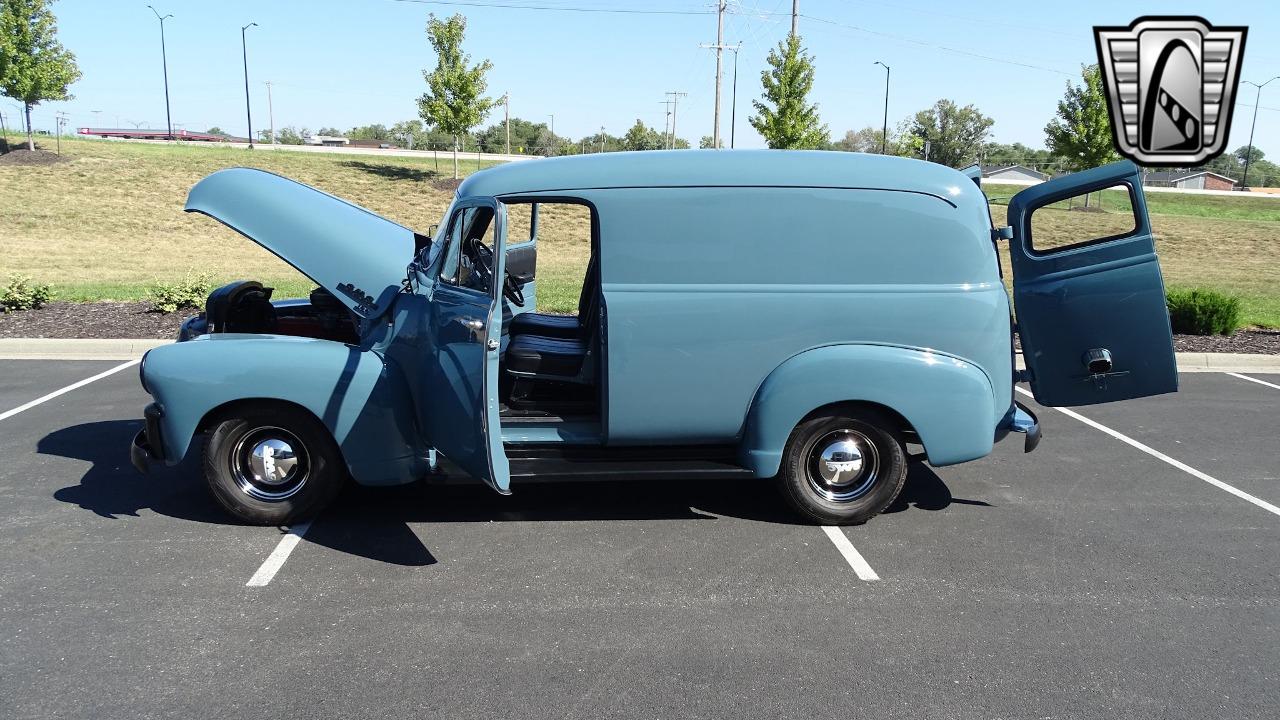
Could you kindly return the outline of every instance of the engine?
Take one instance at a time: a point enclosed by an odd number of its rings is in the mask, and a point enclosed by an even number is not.
[[[210,333],[282,334],[330,340],[352,344],[358,343],[358,326],[353,314],[335,297],[323,288],[315,288],[306,299],[271,301],[273,289],[255,281],[237,281],[214,290],[207,299],[204,312],[185,321],[179,334],[179,341]]]

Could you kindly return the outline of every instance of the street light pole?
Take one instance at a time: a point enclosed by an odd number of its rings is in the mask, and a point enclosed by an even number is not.
[[[166,109],[167,133],[167,139],[173,140],[173,134],[170,107],[170,99],[167,75],[167,54],[165,42],[164,21],[174,16],[172,14],[160,15],[153,6],[148,5],[159,20],[160,26],[162,45],[162,67],[163,71]]]
[[[889,91],[890,67],[879,60],[873,64],[883,66],[886,72],[885,89],[884,116],[882,134],[882,142],[881,155],[886,154],[887,144],[887,122]]]
[[[251,116],[249,82],[247,66],[247,49],[246,32],[249,27],[256,27],[258,23],[252,22],[242,27],[242,48],[244,67],[246,106],[247,123],[248,127],[248,149],[254,149]]]
[[[1257,89],[1256,97],[1247,155],[1245,162],[1244,174],[1241,183],[1241,191],[1247,187],[1247,179],[1252,157],[1254,133],[1256,129],[1256,123],[1258,107],[1260,100],[1261,89],[1271,82],[1280,78],[1280,76],[1276,76],[1260,84],[1249,81],[1245,82],[1256,87]]]

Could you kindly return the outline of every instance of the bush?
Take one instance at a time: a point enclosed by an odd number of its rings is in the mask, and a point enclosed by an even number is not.
[[[203,306],[212,288],[210,277],[203,274],[193,276],[189,274],[183,280],[172,283],[157,283],[146,292],[155,311],[169,313],[184,309],[197,309]]]
[[[0,293],[0,311],[8,312],[41,308],[53,298],[53,293],[49,285],[32,283],[31,278],[23,276],[12,278]]]
[[[1214,334],[1227,335],[1233,334],[1240,326],[1240,299],[1214,290],[1175,290],[1167,292],[1167,303],[1173,332],[1197,335],[1210,335]]]

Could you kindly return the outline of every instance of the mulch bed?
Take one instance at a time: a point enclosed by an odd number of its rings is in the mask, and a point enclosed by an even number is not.
[[[40,309],[5,313],[0,313],[0,338],[97,338],[120,339],[151,338],[175,338],[182,321],[188,316],[196,314],[198,310],[185,310],[172,313],[152,312],[150,304],[145,302],[101,302],[87,303],[53,302]]]
[[[53,302],[41,309],[0,314],[0,338],[175,338],[182,320],[199,312],[193,309],[169,313],[153,312],[148,302],[105,302],[85,303]],[[1280,355],[1280,330],[1243,330],[1232,336],[1208,336],[1174,335],[1175,349],[1182,352],[1223,352]]]
[[[12,150],[0,155],[0,165],[12,165],[35,166],[51,165],[67,161],[70,159],[56,153],[37,148],[33,151],[22,148]]]

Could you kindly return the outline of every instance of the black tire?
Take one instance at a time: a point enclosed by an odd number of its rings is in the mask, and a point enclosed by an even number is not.
[[[796,512],[807,521],[824,525],[846,525],[863,523],[886,509],[898,496],[904,486],[907,470],[907,457],[893,424],[881,414],[868,409],[850,408],[811,416],[797,426],[787,442],[777,482],[782,495]]]
[[[257,403],[238,407],[215,420],[205,442],[203,469],[208,486],[215,499],[231,514],[248,523],[266,525],[283,525],[313,517],[332,501],[341,489],[348,476],[339,448],[326,427],[310,413],[294,406],[276,403]]]

